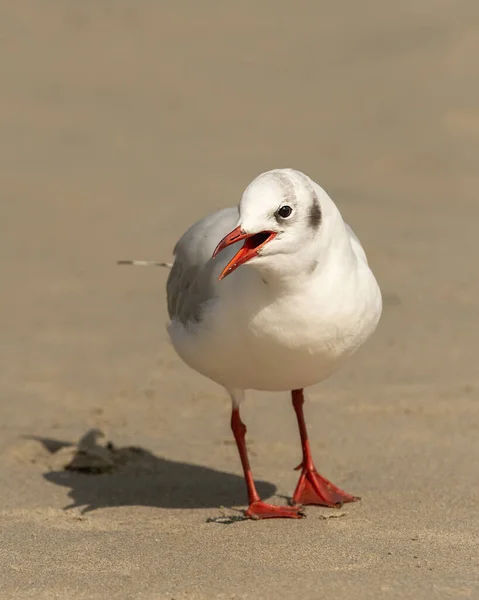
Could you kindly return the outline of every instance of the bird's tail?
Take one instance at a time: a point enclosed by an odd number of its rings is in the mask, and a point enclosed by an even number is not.
[[[119,265],[140,266],[151,267],[149,266],[162,267],[171,269],[174,263],[159,262],[155,261],[137,260],[118,260],[117,263]]]

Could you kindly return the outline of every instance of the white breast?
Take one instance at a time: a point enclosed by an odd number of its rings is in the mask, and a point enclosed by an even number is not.
[[[232,277],[222,281],[221,296],[216,298],[204,309],[201,322],[185,324],[174,319],[168,329],[175,348],[184,361],[199,372],[230,389],[235,388],[276,391],[303,388],[322,381],[341,365],[342,360],[356,351],[375,329],[381,313],[381,296],[375,280],[367,265],[359,264],[356,273],[346,281],[341,279],[341,291],[336,289],[334,280],[322,277],[322,286],[309,277],[308,284],[300,285],[297,290],[286,294],[279,294],[265,283],[253,268],[242,268]]]

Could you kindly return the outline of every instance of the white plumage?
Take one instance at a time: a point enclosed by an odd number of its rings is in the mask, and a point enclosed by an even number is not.
[[[295,406],[298,414],[299,391],[326,378],[363,344],[375,329],[381,314],[381,294],[360,242],[325,191],[304,174],[293,169],[278,169],[261,174],[246,189],[238,207],[221,210],[196,223],[184,234],[175,247],[175,260],[168,279],[167,292],[170,318],[169,333],[176,351],[189,366],[225,387],[233,399],[233,429],[242,454],[239,411],[235,430],[235,413],[246,389],[277,391],[297,389]],[[247,514],[257,517],[274,516],[297,516],[301,513],[292,507],[273,507],[253,498],[249,484],[250,504]],[[330,505],[353,499],[318,475],[313,466],[313,470],[331,492],[342,492],[345,496],[336,501],[325,498],[325,489],[318,503]],[[313,486],[304,465],[308,459],[303,443],[303,476]],[[292,498],[307,503],[312,497],[303,491]],[[248,481],[249,465],[241,457]]]

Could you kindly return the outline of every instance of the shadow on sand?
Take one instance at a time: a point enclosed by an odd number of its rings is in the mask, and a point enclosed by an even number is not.
[[[189,508],[228,507],[246,504],[246,492],[243,477],[202,466],[175,461],[156,456],[149,451],[139,447],[116,447],[110,442],[103,446],[97,442],[102,435],[100,431],[94,430],[87,433],[78,444],[45,438],[35,438],[51,454],[54,469],[43,474],[44,478],[51,483],[69,488],[68,494],[72,501],[66,508],[81,507],[83,512],[90,512],[99,508],[140,505],[175,509]],[[269,482],[257,481],[258,491],[262,498],[268,498],[276,493],[276,487]]]

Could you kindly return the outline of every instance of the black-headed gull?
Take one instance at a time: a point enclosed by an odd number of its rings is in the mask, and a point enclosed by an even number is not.
[[[302,516],[301,504],[335,506],[358,500],[331,483],[316,471],[311,455],[303,412],[303,389],[324,380],[364,343],[376,328],[382,309],[381,294],[360,242],[352,230],[343,220],[337,207],[321,187],[300,171],[289,169],[277,169],[260,174],[245,190],[238,207],[221,210],[196,223],[181,237],[174,250],[175,259],[167,283],[168,308],[171,321],[168,328],[173,345],[184,362],[200,373],[225,387],[232,400],[231,427],[238,447],[249,496],[249,505],[245,515],[254,518],[284,517],[295,518]],[[290,391],[298,422],[302,448],[301,476],[292,498],[292,506],[278,506],[262,502],[256,490],[249,463],[245,441],[246,428],[240,417],[239,408],[247,389],[274,391]]]

